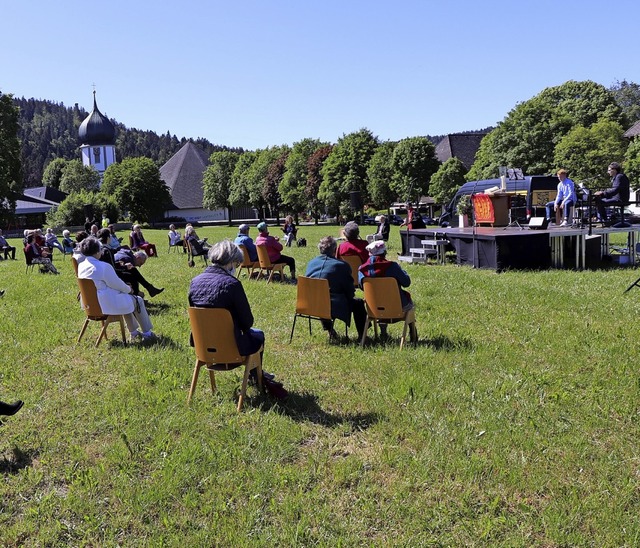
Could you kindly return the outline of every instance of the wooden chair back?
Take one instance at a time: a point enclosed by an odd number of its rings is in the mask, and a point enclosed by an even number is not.
[[[329,283],[327,279],[319,278],[311,278],[303,276],[299,276],[297,286],[296,314],[321,319],[331,320],[331,307]]]
[[[258,256],[258,260],[260,268],[269,270],[273,268],[273,265],[270,259],[266,246],[262,245],[257,245],[256,247]]]
[[[238,412],[242,408],[250,371],[256,369],[259,390],[262,390],[262,367],[261,354],[262,348],[257,352],[249,356],[240,356],[235,339],[233,320],[229,311],[225,309],[189,307],[188,311],[196,356],[196,360],[187,401],[190,401],[197,385],[198,376],[202,366],[206,366],[209,374],[212,393],[216,391],[215,370],[230,370],[242,365],[245,366],[242,385],[237,407]]]
[[[368,315],[377,320],[399,320],[404,319],[405,313],[402,308],[398,283],[395,278],[387,277],[381,277],[379,278],[364,278],[363,283],[364,299]]]
[[[344,255],[339,258],[345,262],[349,264],[351,268],[353,281],[355,287],[359,287],[359,281],[358,276],[359,272],[359,268],[362,264],[360,257],[356,255]]]
[[[196,356],[200,360],[209,364],[241,364],[244,358],[239,353],[235,339],[233,321],[229,310],[218,308],[205,308],[189,307],[188,311]]]
[[[237,270],[236,277],[239,277],[240,273],[243,269],[247,269],[250,278],[254,269],[259,266],[259,262],[255,262],[251,260],[248,251],[244,245],[240,244],[237,246],[242,250],[243,254],[243,261]]]

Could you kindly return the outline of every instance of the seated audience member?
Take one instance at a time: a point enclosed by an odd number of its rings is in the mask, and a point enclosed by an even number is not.
[[[398,284],[402,306],[404,311],[411,310],[414,306],[409,292],[403,289],[410,286],[411,281],[409,275],[400,267],[398,263],[386,260],[386,246],[383,240],[379,240],[373,242],[366,247],[370,255],[369,259],[359,267],[359,281],[361,286],[364,278],[385,277],[391,277],[395,278]],[[386,324],[380,324],[382,334],[386,334]]]
[[[157,256],[157,252],[155,244],[152,244],[146,241],[141,230],[141,226],[137,224],[133,225],[133,229],[130,235],[132,243],[132,249],[135,251],[140,250],[144,251],[147,255],[152,257]]]
[[[185,239],[188,243],[191,249],[192,256],[198,256],[205,255],[208,251],[210,247],[207,243],[205,239],[199,239],[194,229],[191,225],[187,225],[185,231]]]
[[[0,400],[0,415],[6,416],[10,416],[14,415],[21,409],[23,405],[23,401],[19,400],[11,404],[5,402]]]
[[[354,255],[358,256],[362,262],[366,261],[369,256],[367,249],[367,241],[359,238],[359,225],[353,221],[348,221],[343,228],[343,233],[346,240],[340,244],[337,250],[336,256],[339,260],[343,256]]]
[[[26,257],[29,264],[39,264],[42,272],[50,272],[54,274],[58,274],[57,270],[51,261],[49,251],[40,247],[36,242],[36,233],[31,233],[27,238],[27,245],[25,248]]]
[[[235,270],[243,260],[243,253],[235,244],[228,240],[213,244],[208,253],[210,264],[203,273],[195,277],[191,282],[188,297],[189,305],[194,307],[215,308],[221,308],[229,310],[234,322],[234,333],[239,353],[244,356],[256,353],[263,348],[265,339],[263,331],[253,328],[254,319],[248,300],[242,284],[235,276]]]
[[[184,249],[183,243],[184,243],[182,238],[180,232],[176,231],[175,225],[171,224],[169,227],[169,231],[168,234],[171,247],[172,246],[183,246],[183,250],[186,254],[186,249]]]
[[[97,237],[97,234],[99,229],[98,225],[94,224],[90,227],[90,236]]]
[[[26,246],[28,243],[28,236],[34,231],[28,230],[30,229],[25,229],[23,233],[23,247],[27,247]]]
[[[362,337],[366,316],[363,299],[355,299],[355,289],[351,269],[348,264],[335,258],[337,243],[333,237],[327,236],[321,239],[318,245],[320,255],[308,262],[305,276],[312,278],[322,278],[328,280],[331,300],[331,316],[335,319],[339,319],[349,325],[352,313],[358,333],[358,338]],[[322,319],[323,328],[327,331],[331,331],[331,337],[334,338],[338,335],[332,329],[332,323]]]
[[[75,246],[74,242],[73,241],[70,236],[70,231],[66,229],[62,232],[63,237],[62,244],[65,252],[68,253],[73,253]]]
[[[132,288],[119,278],[111,265],[99,260],[102,253],[101,245],[95,237],[88,237],[80,242],[78,251],[86,258],[79,264],[78,275],[79,279],[92,279],[96,285],[98,300],[103,313],[117,315],[123,314],[132,340],[139,338],[148,339],[154,337],[153,328],[146,309],[144,301],[141,297],[133,295]]]
[[[57,238],[51,227],[46,229],[45,239],[46,245],[49,249],[56,248],[63,253],[65,252],[64,248]]]
[[[268,227],[265,222],[260,222],[257,226],[259,234],[255,242],[256,246],[265,246],[267,250],[271,263],[276,264],[286,264],[289,268],[292,281],[296,279],[295,268],[295,259],[281,254],[283,247],[278,240],[278,238],[269,235]]]
[[[239,232],[236,238],[234,243],[237,245],[243,245],[246,249],[248,253],[250,260],[255,262],[258,261],[257,251],[253,239],[249,236],[250,226],[247,224],[241,224],[239,227]]]
[[[378,222],[378,229],[375,234],[367,235],[367,242],[370,243],[373,241],[378,240],[388,241],[390,233],[390,226],[385,215],[380,215],[376,217],[376,222]]]
[[[102,248],[102,253],[100,260],[109,264],[113,267],[117,275],[126,283],[132,286],[133,290],[133,294],[144,297],[144,294],[140,292],[139,288],[141,284],[148,292],[150,297],[154,297],[164,291],[164,288],[157,288],[147,281],[142,275],[137,267],[143,265],[146,261],[146,254],[143,252],[133,252],[130,250],[123,249],[117,253],[120,259],[116,261],[114,252],[104,243],[109,241],[111,236],[110,232],[108,228],[104,228],[98,231],[99,238]]]
[[[42,232],[42,229],[38,228],[33,232],[35,237],[35,243],[42,248],[46,247],[46,240]]]
[[[108,247],[114,251],[118,250],[121,247],[129,247],[127,246],[122,246],[122,237],[118,238],[115,231],[115,227],[112,223],[107,227],[110,232],[110,238],[109,242]]]
[[[291,247],[292,242],[295,241],[297,234],[297,227],[295,226],[293,217],[290,215],[285,218],[285,222],[282,230],[284,234],[285,245],[288,247]]]
[[[3,252],[5,260],[9,258],[9,255],[11,255],[11,259],[15,260],[16,248],[9,245],[9,244],[3,235],[2,230],[0,230],[0,251]]]

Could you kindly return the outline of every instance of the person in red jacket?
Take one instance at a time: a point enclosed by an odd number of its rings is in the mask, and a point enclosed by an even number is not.
[[[257,227],[259,234],[255,242],[256,246],[265,246],[268,252],[270,260],[273,264],[286,264],[289,268],[292,280],[296,280],[295,265],[295,259],[281,254],[283,247],[279,240],[279,238],[269,235],[268,227],[265,222],[260,222]]]
[[[340,259],[344,256],[355,255],[360,258],[361,262],[365,262],[369,257],[369,253],[366,248],[368,241],[360,239],[359,227],[357,223],[352,221],[346,223],[342,231],[346,240],[340,244],[337,250],[336,258]]]

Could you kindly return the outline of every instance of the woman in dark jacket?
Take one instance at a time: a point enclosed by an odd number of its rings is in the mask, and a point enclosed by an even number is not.
[[[212,264],[206,268],[204,272],[193,279],[191,283],[188,297],[190,306],[209,308],[223,308],[229,310],[234,322],[234,330],[236,342],[241,355],[246,356],[257,352],[264,344],[264,332],[253,328],[254,319],[242,284],[235,276],[235,270],[243,260],[243,254],[239,247],[228,239],[213,245],[209,251],[208,257]]]

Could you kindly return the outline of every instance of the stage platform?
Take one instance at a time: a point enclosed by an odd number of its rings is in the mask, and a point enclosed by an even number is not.
[[[626,234],[627,244],[625,248],[626,252],[620,256],[620,264],[636,265],[635,247],[640,231],[640,225],[632,225],[626,228],[600,227],[575,228],[571,227],[536,230],[525,227],[496,227],[442,228],[438,227],[401,231],[402,253],[400,260],[411,260],[410,250],[422,247],[422,240],[447,239],[450,243],[450,249],[455,251],[457,264],[496,270],[521,269],[571,268],[575,269],[596,268],[601,264],[602,258],[610,253],[610,234]]]

